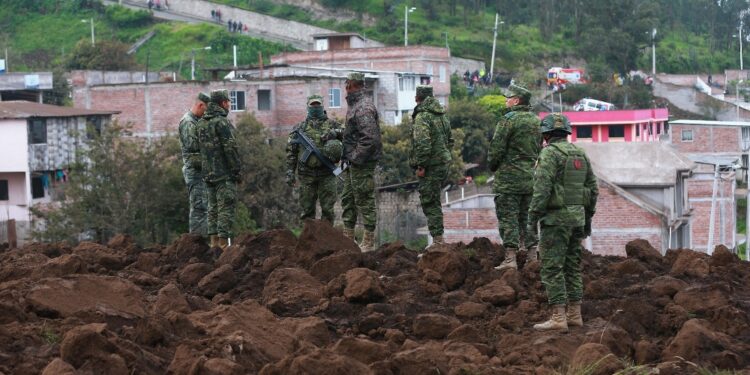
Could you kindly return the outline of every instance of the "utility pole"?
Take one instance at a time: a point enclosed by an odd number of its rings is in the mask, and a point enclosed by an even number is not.
[[[744,65],[743,56],[743,43],[742,34],[743,22],[741,18],[740,22],[739,31],[738,36],[739,34],[739,39],[740,59],[740,71],[744,70],[744,68],[743,63]]]
[[[94,19],[92,18],[90,19],[91,27],[91,34],[92,46],[95,46],[95,38],[94,23]]]
[[[655,38],[657,33],[657,29],[653,27],[652,34],[652,76],[655,80],[656,72],[656,57]]]
[[[412,12],[417,9],[415,7],[411,7],[411,8],[407,5],[405,5],[404,32],[404,46],[408,46],[408,14]]]
[[[490,80],[493,78],[494,66],[495,61],[496,45],[498,27],[498,23],[499,15],[497,12],[496,14],[493,32],[493,43],[492,52],[491,65],[489,74]]]

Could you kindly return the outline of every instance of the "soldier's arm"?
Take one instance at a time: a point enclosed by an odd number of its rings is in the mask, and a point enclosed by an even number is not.
[[[598,183],[588,156],[584,156],[588,167],[587,169],[587,173],[584,185],[585,189],[587,190],[589,195],[588,204],[586,208],[586,213],[588,217],[592,217],[596,210],[596,205],[598,198],[599,191],[598,190]]]
[[[542,150],[538,164],[535,170],[532,200],[529,207],[529,217],[532,222],[539,220],[543,215],[547,207],[551,195],[554,182],[554,177],[559,166],[554,153],[549,147]]]
[[[425,115],[418,115],[415,120],[414,127],[414,137],[413,142],[415,162],[416,162],[416,167],[425,167],[428,163],[430,158],[431,144],[431,140],[430,127]]]
[[[227,161],[230,172],[239,178],[241,167],[241,163],[237,144],[232,125],[227,120],[219,121],[217,130],[219,141]]]
[[[355,164],[361,164],[365,162],[366,156],[372,153],[378,148],[381,143],[381,138],[376,109],[372,106],[368,106],[359,113],[357,114],[357,118],[360,135],[359,139],[352,156],[351,161]]]
[[[293,132],[289,134],[286,147],[286,164],[287,170],[295,171],[297,166],[297,161],[299,149],[299,144],[294,143],[296,133]]]
[[[505,119],[501,119],[496,126],[494,135],[491,141],[488,153],[488,165],[491,171],[495,172],[498,168],[501,160],[505,157],[509,130]]]

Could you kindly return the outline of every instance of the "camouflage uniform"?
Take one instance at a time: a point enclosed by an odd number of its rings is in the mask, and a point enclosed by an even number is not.
[[[290,133],[286,149],[287,175],[292,182],[295,171],[299,177],[299,200],[302,211],[300,216],[302,220],[315,218],[316,208],[316,201],[320,201],[322,219],[334,223],[334,206],[337,199],[337,186],[336,179],[331,170],[324,165],[315,155],[311,154],[306,163],[302,159],[305,150],[304,146],[294,142],[296,137],[296,133]],[[309,107],[308,116],[306,120],[296,125],[295,130],[299,129],[311,139],[320,151],[324,153],[324,145],[328,135],[332,133],[336,134],[340,128],[340,124],[333,120],[328,118],[320,105],[321,114],[313,114],[313,107]],[[308,107],[315,101],[322,104],[322,97],[318,95],[308,97]],[[340,160],[330,160],[334,163]]]
[[[450,149],[453,143],[449,121],[445,114],[445,110],[433,95],[431,86],[417,86],[417,96],[425,99],[415,107],[413,114],[413,124],[411,138],[410,164],[412,168],[423,167],[425,172],[424,178],[418,176],[419,186],[420,202],[424,213],[427,219],[430,235],[434,238],[440,238],[441,243],[444,230],[440,191],[447,177],[451,158]]]
[[[506,249],[517,250],[523,242],[527,248],[536,245],[537,241],[535,234],[526,230],[528,208],[531,200],[533,185],[533,169],[541,149],[542,139],[540,129],[540,120],[531,111],[530,105],[518,105],[511,108],[497,124],[488,154],[488,163],[491,170],[495,172],[493,190],[500,235]],[[514,95],[531,95],[527,90],[522,88],[513,91]],[[517,87],[511,86],[512,90]]]
[[[589,160],[582,149],[568,142],[566,137],[550,137],[549,144],[541,153],[534,178],[534,190],[529,212],[530,225],[534,226],[540,220],[541,232],[540,247],[542,263],[540,275],[548,296],[549,304],[554,305],[581,302],[583,290],[580,266],[581,258],[581,241],[590,234],[590,220],[594,213],[598,194],[597,183]]]
[[[202,161],[202,168],[208,191],[208,235],[217,234],[219,238],[227,239],[233,237],[232,229],[234,222],[237,189],[236,185],[240,180],[240,159],[236,141],[234,134],[235,128],[227,118],[228,111],[221,107],[220,103],[224,100],[228,100],[228,94],[226,90],[217,90],[211,92],[211,101],[203,118],[199,123],[197,129]]]
[[[343,211],[342,216],[345,228],[353,229],[357,223],[358,213],[362,214],[365,230],[372,233],[376,227],[376,215],[374,171],[382,152],[382,147],[378,113],[373,103],[366,95],[363,89],[348,95],[346,99],[348,106],[345,128],[343,132],[344,155],[342,159],[350,163],[350,167],[344,172],[344,184],[341,198]],[[364,76],[360,73],[351,73],[348,80],[364,82]]]
[[[189,232],[206,236],[207,232],[207,198],[206,187],[201,170],[201,159],[197,136],[195,130],[197,123],[200,119],[194,115],[190,110],[181,119],[178,127],[183,163],[183,167],[182,172],[188,189],[190,210],[189,215]],[[198,98],[205,103],[209,102],[209,97],[205,94],[201,93]]]

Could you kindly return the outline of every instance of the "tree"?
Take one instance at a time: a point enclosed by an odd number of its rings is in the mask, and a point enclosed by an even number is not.
[[[33,233],[36,239],[50,241],[89,239],[104,242],[119,233],[130,234],[139,244],[168,243],[179,234],[187,231],[188,204],[186,190],[181,171],[182,162],[179,158],[179,143],[175,137],[169,136],[156,139],[149,144],[139,139],[126,138],[122,135],[127,131],[116,123],[100,135],[94,136],[77,156],[77,161],[70,167],[68,182],[62,186],[62,200],[49,207],[36,207],[32,209],[35,219],[41,221],[40,230]]]
[[[53,83],[52,90],[43,92],[43,103],[63,106],[72,105],[70,97],[71,92],[71,88],[65,76],[65,72],[61,67],[57,67],[52,70],[53,76]]]
[[[95,70],[134,70],[138,68],[133,55],[127,54],[129,47],[127,44],[114,40],[105,40],[97,41],[96,45],[92,45],[89,41],[84,39],[78,42],[72,52],[67,64],[68,69]]]
[[[261,229],[268,229],[281,226],[295,227],[299,224],[298,217],[299,209],[297,199],[289,199],[296,194],[285,182],[285,156],[286,138],[272,138],[267,129],[252,114],[248,113],[240,117],[236,124],[236,136],[242,161],[242,181],[239,187],[237,216],[238,232]]]
[[[448,113],[451,123],[451,127],[455,130],[462,130],[464,137],[464,141],[460,149],[462,158],[465,162],[479,164],[483,167],[486,166],[487,152],[490,141],[493,135],[496,122],[494,115],[488,111],[481,105],[475,102],[466,100],[451,101]]]

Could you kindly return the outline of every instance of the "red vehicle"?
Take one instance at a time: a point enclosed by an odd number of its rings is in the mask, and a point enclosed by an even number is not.
[[[585,72],[583,69],[554,67],[549,69],[547,76],[547,83],[549,87],[572,84],[584,84],[588,82],[585,77]]]

